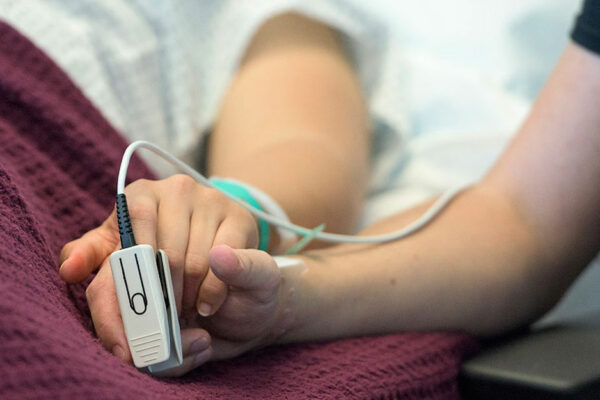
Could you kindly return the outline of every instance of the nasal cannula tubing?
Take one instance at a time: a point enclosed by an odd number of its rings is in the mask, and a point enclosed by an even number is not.
[[[304,236],[310,235],[317,239],[328,242],[343,243],[380,243],[392,241],[406,237],[419,230],[433,220],[452,199],[469,186],[467,185],[450,189],[443,193],[430,208],[425,211],[418,219],[401,229],[385,234],[365,236],[359,236],[322,232],[316,232],[312,229],[297,225],[277,218],[253,207],[241,200],[223,191],[223,195],[246,209],[255,216],[266,221],[271,224],[294,232],[299,235]],[[153,152],[164,159],[183,172],[191,176],[198,182],[206,186],[219,190],[205,177],[193,168],[157,146],[147,141],[140,140],[132,143],[125,150],[120,167],[117,186],[117,194],[124,194],[126,176],[131,157],[138,148],[144,148]]]

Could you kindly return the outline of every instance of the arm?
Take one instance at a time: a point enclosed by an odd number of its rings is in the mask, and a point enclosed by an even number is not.
[[[388,333],[404,330],[463,330],[479,335],[498,334],[534,320],[553,305],[576,276],[600,249],[600,116],[596,109],[600,101],[600,58],[571,43],[566,50],[526,121],[505,153],[482,182],[458,197],[429,225],[407,239],[378,245],[342,245],[304,253],[305,271],[278,270],[263,252],[216,247],[209,253],[211,269],[221,280],[236,289],[220,311],[211,318],[207,327],[213,337],[214,358],[232,357],[254,347],[269,344]],[[367,229],[364,234],[389,232],[417,218],[430,204],[424,204],[410,211],[396,215]]]
[[[209,254],[211,271],[231,288],[231,294],[218,312],[202,323],[212,336],[212,359],[228,358],[265,344],[325,339],[411,330],[463,330],[480,335],[498,334],[534,320],[553,305],[574,278],[599,250],[600,243],[600,115],[594,108],[600,101],[600,58],[574,45],[569,45],[525,123],[509,148],[482,182],[460,196],[428,226],[407,239],[378,245],[342,245],[305,253],[301,256],[306,264],[305,271],[278,269],[266,253],[250,249],[235,250],[224,246],[213,247]],[[430,205],[425,204],[383,221],[366,230],[365,234],[389,232],[412,221]]]
[[[274,198],[287,212],[291,220],[305,226],[314,227],[325,222],[329,231],[350,232],[361,208],[368,168],[369,139],[367,134],[368,116],[357,79],[347,59],[339,39],[331,29],[314,21],[292,14],[286,14],[268,21],[257,33],[247,51],[240,68],[225,98],[210,144],[209,171],[215,175],[235,178],[258,187]]]
[[[208,167],[210,173],[217,176],[237,179],[255,186],[267,193],[278,202],[294,222],[303,226],[312,227],[325,223],[329,231],[348,232],[352,230],[361,207],[367,177],[369,145],[367,112],[356,76],[335,33],[326,26],[294,14],[284,14],[266,22],[255,35],[224,100],[210,143]],[[213,314],[222,302],[227,288],[205,265],[202,269],[206,274],[188,273],[184,279],[184,308],[195,302]],[[278,235],[273,235],[269,249],[278,248]]]
[[[377,246],[342,246],[307,254],[308,271],[297,279],[284,281],[284,286],[292,288],[300,297],[295,304],[296,321],[280,340],[291,341],[389,332],[414,329],[458,329],[484,335],[502,332],[533,320],[551,307],[600,247],[600,114],[596,111],[600,100],[600,57],[571,43],[567,48],[528,118],[505,153],[481,183],[458,198],[429,226],[408,239]],[[372,226],[368,233],[387,232],[413,219],[424,210],[425,205]]]

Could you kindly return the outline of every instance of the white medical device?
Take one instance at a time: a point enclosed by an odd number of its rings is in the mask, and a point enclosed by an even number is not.
[[[138,368],[147,367],[152,374],[181,365],[183,360],[182,353],[180,329],[168,260],[165,252],[159,249],[155,255],[153,248],[149,245],[135,245],[112,253],[110,257],[110,263],[127,340],[134,364]]]

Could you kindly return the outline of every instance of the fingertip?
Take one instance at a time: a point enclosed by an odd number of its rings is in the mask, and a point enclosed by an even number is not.
[[[214,274],[220,279],[223,280],[232,273],[237,266],[239,262],[238,258],[234,250],[230,247],[226,245],[219,245],[212,248],[209,253],[209,265]]]
[[[220,261],[225,260],[229,257],[235,257],[235,254],[233,250],[230,246],[224,244],[220,244],[215,246],[210,249],[209,253],[209,257],[211,261],[216,261],[217,263]]]
[[[203,329],[194,328],[190,329],[185,329],[181,331],[181,335],[182,351],[184,357],[194,354],[199,353],[205,350],[210,347],[211,343],[211,337],[209,333]]]
[[[63,261],[59,268],[59,275],[61,279],[68,283],[78,283],[84,280],[88,276],[83,276],[82,271],[82,266],[84,262],[83,258],[80,254],[74,253],[67,258]]]
[[[197,310],[198,314],[202,316],[203,317],[209,317],[211,314],[212,310],[212,306],[209,304],[205,302],[202,302],[198,305]]]
[[[198,297],[196,303],[196,310],[199,315],[203,317],[208,317],[217,313],[227,297],[228,290],[226,281],[220,278],[215,273],[214,268],[211,267],[211,269],[207,275],[200,288],[198,293]]]

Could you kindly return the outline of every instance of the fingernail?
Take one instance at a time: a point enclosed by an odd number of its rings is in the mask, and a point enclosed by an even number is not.
[[[205,303],[201,303],[198,307],[198,312],[201,316],[206,317],[210,316],[211,311],[211,307],[209,304]]]
[[[208,348],[197,355],[194,359],[194,365],[197,366],[203,364],[209,360],[212,354],[212,349]]]
[[[123,348],[119,345],[115,345],[112,349],[112,354],[118,358],[124,361],[126,360],[126,354]]]
[[[209,342],[207,337],[202,337],[193,342],[190,348],[190,352],[191,354],[198,353],[204,350],[208,347]]]

